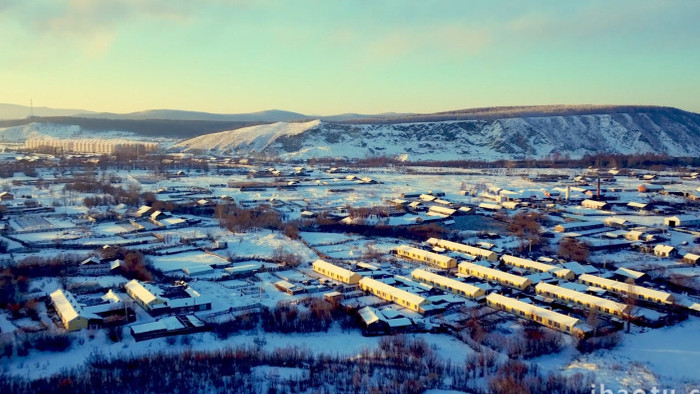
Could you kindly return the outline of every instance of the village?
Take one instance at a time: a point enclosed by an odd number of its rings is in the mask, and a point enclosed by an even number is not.
[[[485,347],[514,359],[529,359],[573,349],[584,354],[614,347],[626,337],[688,325],[691,334],[699,322],[700,180],[697,172],[606,168],[558,169],[400,167],[375,167],[351,164],[289,163],[251,158],[213,157],[189,154],[149,154],[128,164],[89,154],[55,155],[27,152],[0,156],[6,172],[0,181],[2,266],[0,312],[1,364],[9,375],[23,373],[24,360],[48,352],[83,352],[100,338],[132,351],[142,345],[151,352],[163,346],[212,348],[250,332],[257,343],[265,344],[264,333],[326,333],[331,344],[337,331],[367,338],[401,335],[423,335],[442,349],[459,342],[457,362]],[[47,360],[42,373],[60,370]]]

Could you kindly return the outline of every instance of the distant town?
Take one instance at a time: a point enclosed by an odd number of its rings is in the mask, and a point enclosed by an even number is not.
[[[242,371],[228,373],[228,387],[345,391],[376,387],[381,391],[460,390],[482,392],[508,392],[512,373],[531,375],[530,391],[587,392],[598,380],[585,365],[612,368],[612,379],[644,379],[646,369],[627,353],[616,354],[622,343],[658,336],[696,336],[699,325],[700,179],[697,170],[685,167],[633,168],[596,167],[578,168],[473,168],[331,160],[280,161],[268,158],[163,152],[156,143],[65,140],[28,140],[19,151],[1,154],[0,361],[6,388],[39,389],[70,379],[79,388],[80,377],[129,376],[140,382],[127,362],[159,364],[175,356],[188,366],[201,358],[208,362],[187,372],[195,376],[215,375],[224,362],[245,365]],[[657,379],[677,385],[698,383],[672,374]],[[348,379],[328,379],[333,368]],[[547,356],[559,362],[547,367]]]

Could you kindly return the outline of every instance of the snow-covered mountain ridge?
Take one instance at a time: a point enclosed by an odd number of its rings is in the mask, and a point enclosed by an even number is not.
[[[567,155],[575,159],[586,154],[605,153],[633,154],[656,153],[674,156],[700,156],[700,115],[672,108],[654,107],[626,107],[617,112],[571,114],[511,116],[493,119],[482,119],[371,123],[314,121],[301,123],[289,123],[281,122],[204,135],[180,142],[174,148],[187,151],[195,150],[223,154],[239,154],[260,153],[288,158],[336,157],[361,158],[380,156],[398,157],[410,160],[480,160],[542,158],[552,155]]]

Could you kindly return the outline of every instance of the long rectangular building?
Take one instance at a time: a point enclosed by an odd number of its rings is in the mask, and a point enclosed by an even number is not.
[[[384,283],[368,277],[364,277],[359,282],[360,288],[365,291],[372,293],[376,296],[386,300],[392,302],[420,313],[423,313],[422,306],[428,302],[425,298],[416,294],[388,285]]]
[[[668,305],[674,302],[673,294],[626,283],[587,274],[579,275],[579,282],[591,286],[599,287],[615,293],[625,295],[629,294],[634,296],[641,300],[659,304]]]
[[[470,255],[481,258],[488,261],[495,261],[498,259],[498,255],[493,251],[468,245],[446,240],[434,238],[430,238],[427,242],[429,245],[440,247],[449,250],[467,254]]]
[[[398,256],[405,257],[409,259],[440,267],[444,269],[454,268],[457,264],[456,259],[446,256],[405,245],[401,245],[394,249]]]
[[[82,305],[78,303],[74,297],[70,292],[58,289],[50,294],[50,298],[57,313],[61,319],[64,327],[67,331],[75,331],[86,328],[90,325],[91,320],[101,321],[101,318],[92,313],[87,313],[83,311]]]
[[[484,296],[485,292],[484,289],[462,282],[420,269],[415,269],[412,273],[412,278],[419,281],[449,292],[472,299],[476,299]]]
[[[459,272],[465,274],[479,278],[498,282],[504,285],[522,290],[523,290],[532,285],[532,283],[530,279],[504,272],[499,270],[481,266],[473,263],[464,262],[459,264]]]
[[[503,255],[500,260],[507,265],[524,269],[530,271],[543,273],[547,272],[559,278],[564,279],[571,280],[575,278],[575,274],[570,270],[552,265],[510,255]]]
[[[627,305],[610,300],[558,286],[549,284],[542,282],[535,286],[537,294],[555,299],[573,303],[586,308],[591,309],[610,315],[623,318],[628,315],[630,307]]]
[[[538,323],[550,328],[563,332],[578,336],[582,336],[584,332],[583,328],[581,327],[582,323],[579,319],[556,312],[495,293],[491,293],[486,298],[488,307],[510,313],[522,318]]]
[[[318,273],[325,276],[337,281],[348,284],[358,284],[361,278],[359,274],[344,268],[332,264],[318,258],[313,264],[313,270]]]

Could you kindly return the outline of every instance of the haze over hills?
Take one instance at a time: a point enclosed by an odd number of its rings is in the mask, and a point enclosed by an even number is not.
[[[276,122],[283,121],[290,122],[317,119],[331,120],[335,121],[342,120],[380,118],[409,115],[400,113],[366,114],[349,113],[326,116],[310,115],[276,109],[249,113],[223,114],[194,111],[163,109],[148,110],[121,114],[108,112],[96,112],[79,109],[56,109],[44,107],[33,107],[0,103],[0,121],[27,119],[32,113],[37,117],[50,117],[65,116],[81,118],[121,120],[161,120],[194,121],[231,122]]]
[[[624,154],[657,153],[673,156],[700,156],[700,114],[667,107],[646,106],[574,105],[479,108],[449,111],[430,114],[384,114],[371,116],[348,114],[319,118],[291,112],[273,110],[249,114],[227,115],[185,111],[155,110],[123,115],[121,119],[110,119],[111,114],[95,114],[78,117],[37,117],[0,122],[0,135],[6,141],[20,140],[29,136],[54,135],[65,138],[66,132],[53,132],[71,127],[71,135],[104,138],[117,134],[132,133],[135,137],[184,139],[174,147],[179,150],[231,154],[260,153],[288,158],[332,157],[362,158],[380,156],[397,157],[410,160],[476,160],[542,158],[551,155],[567,155],[573,158],[602,152]],[[172,119],[154,119],[149,116],[176,118]]]

